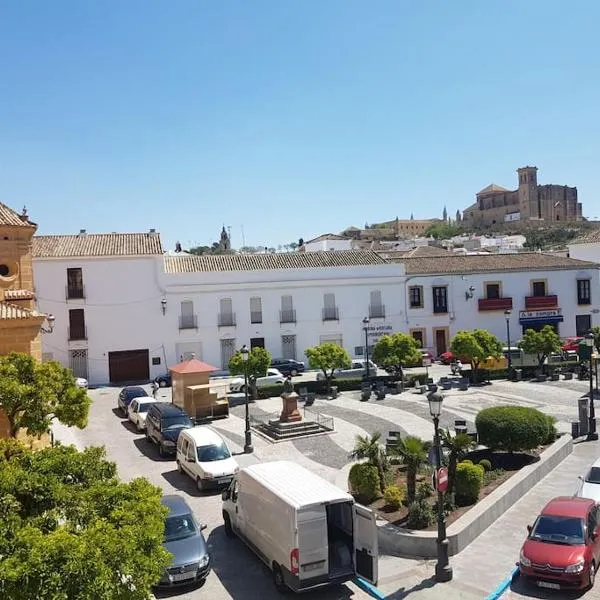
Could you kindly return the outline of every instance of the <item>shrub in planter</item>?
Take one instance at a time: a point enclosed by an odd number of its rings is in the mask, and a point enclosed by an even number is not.
[[[408,509],[407,526],[412,529],[423,529],[429,526],[433,522],[434,518],[433,509],[426,500],[420,500],[412,503]]]
[[[431,484],[425,481],[418,484],[416,492],[416,500],[424,500],[430,497],[433,493],[433,488]]]
[[[472,464],[470,465],[474,464],[472,460],[468,459],[466,459],[461,461],[461,464]]]
[[[546,444],[550,444],[557,440],[558,434],[556,427],[556,423],[557,419],[554,417],[546,414],[546,418],[548,423],[548,435],[546,439],[543,443]]]
[[[265,398],[281,396],[283,392],[283,385],[278,384],[276,385],[271,385],[260,387],[257,390],[259,398]]]
[[[356,463],[351,467],[348,478],[350,490],[358,496],[360,501],[368,504],[374,500],[379,493],[380,487],[380,480],[377,467],[366,463]]]
[[[478,462],[478,465],[482,467],[484,471],[488,472],[492,470],[492,466],[490,461],[487,459],[483,459]]]
[[[406,492],[405,488],[394,484],[387,486],[384,492],[384,499],[387,506],[395,510],[398,510],[402,504],[406,496]]]
[[[457,465],[455,484],[455,501],[458,506],[467,506],[477,502],[481,488],[483,484],[485,471],[482,466],[462,462]]]
[[[545,444],[555,430],[554,426],[545,414],[532,407],[500,406],[481,410],[477,415],[475,421],[479,442],[492,450],[504,450],[510,452],[531,450],[541,445]]]

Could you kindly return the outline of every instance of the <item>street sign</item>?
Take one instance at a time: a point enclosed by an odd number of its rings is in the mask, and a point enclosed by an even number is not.
[[[427,367],[431,366],[432,362],[430,358],[423,357],[422,360],[422,366]]]
[[[447,489],[448,485],[448,470],[446,467],[442,467],[437,470],[436,485],[437,491],[441,493],[445,493]]]

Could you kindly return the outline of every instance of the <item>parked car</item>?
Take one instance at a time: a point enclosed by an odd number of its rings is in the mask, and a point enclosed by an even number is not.
[[[152,441],[158,445],[159,453],[161,457],[175,454],[179,435],[182,430],[193,427],[193,423],[189,415],[181,408],[171,403],[163,402],[153,402],[149,408],[146,419],[146,429],[145,433],[147,441]]]
[[[257,388],[263,387],[265,386],[283,384],[285,377],[278,369],[268,368],[266,376],[257,378],[256,383]],[[244,392],[245,381],[243,377],[237,377],[231,380],[229,388],[230,392],[234,393],[239,392]]]
[[[234,475],[239,469],[238,463],[233,457],[227,445],[221,436],[213,429],[207,426],[200,426],[182,431],[179,437],[177,445],[177,467],[180,473],[184,473],[191,477],[196,484],[199,491],[209,488],[216,488],[229,485]]]
[[[179,495],[167,495],[162,497],[161,502],[169,510],[165,520],[165,529],[163,546],[173,557],[171,564],[164,572],[156,587],[161,588],[168,588],[195,583],[201,585],[209,574],[211,567],[211,561],[207,545],[202,532],[207,526],[198,523],[185,499]]]
[[[579,349],[579,344],[584,338],[580,336],[570,337],[565,339],[560,349],[564,352],[569,351],[573,351],[577,352]]]
[[[448,365],[455,361],[455,357],[453,353],[451,351],[447,351],[441,354],[440,355],[440,359],[442,363],[443,364]]]
[[[588,471],[585,476],[579,476],[579,484],[575,494],[578,497],[588,498],[593,500],[598,503],[600,503],[600,459],[596,460]]]
[[[137,397],[132,400],[128,407],[127,412],[129,421],[134,424],[138,432],[144,431],[146,427],[146,417],[151,404],[156,402],[156,399],[149,397]]]
[[[435,358],[433,353],[429,350],[425,349],[421,349],[420,351],[421,355],[421,360],[425,359],[429,359],[429,361],[433,362]]]
[[[521,576],[533,582],[539,587],[551,589],[584,589],[593,586],[600,557],[600,529],[599,524],[600,508],[593,499],[563,496],[555,498],[548,502],[532,526],[528,526],[528,536],[520,551],[519,568]]]
[[[304,372],[305,370],[305,366],[302,362],[291,359],[284,359],[281,358],[277,359],[272,359],[271,364],[271,368],[278,369],[284,376],[290,375],[293,377]]]
[[[118,398],[117,407],[121,414],[125,417],[127,416],[127,410],[129,405],[134,398],[139,397],[148,397],[146,390],[139,386],[127,386],[120,391]]]
[[[80,377],[75,378],[75,383],[76,387],[83,389],[88,389],[88,380],[84,378]]]
[[[172,374],[168,373],[155,377],[154,382],[161,388],[171,387],[172,385],[172,380],[171,375]]]
[[[366,360],[362,359],[353,359],[350,368],[346,369],[336,369],[333,373],[333,379],[351,378],[355,378],[359,379],[365,375],[366,369]],[[377,375],[378,369],[377,365],[370,360],[369,361],[369,376],[374,377]],[[317,373],[317,381],[325,381],[325,376],[322,371]]]

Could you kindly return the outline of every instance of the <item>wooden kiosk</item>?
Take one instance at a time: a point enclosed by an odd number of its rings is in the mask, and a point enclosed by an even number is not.
[[[174,404],[182,408],[194,419],[208,419],[229,417],[229,404],[227,394],[229,386],[229,381],[211,381],[210,376],[217,368],[197,360],[193,354],[189,359],[183,361],[169,368],[172,379],[172,400]]]

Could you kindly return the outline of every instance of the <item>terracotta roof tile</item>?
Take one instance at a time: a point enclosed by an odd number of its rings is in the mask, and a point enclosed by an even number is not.
[[[26,290],[9,290],[4,291],[4,298],[7,300],[24,300],[33,299],[35,296],[33,292]]]
[[[204,373],[218,371],[217,367],[214,367],[195,358],[190,358],[192,359],[185,360],[173,366],[169,367],[169,370],[174,373],[180,374],[193,373]]]
[[[30,310],[13,305],[6,302],[0,302],[0,320],[27,319],[31,317],[38,317],[43,316],[35,311],[30,311]]]
[[[487,194],[490,193],[505,192],[509,192],[512,190],[509,190],[503,187],[496,184],[492,183],[478,192],[477,195]]]
[[[165,271],[170,274],[177,273],[235,271],[244,271],[332,267],[359,266],[387,264],[387,261],[374,252],[366,251],[326,251],[322,252],[301,252],[258,254],[204,255],[164,256]]]
[[[342,235],[330,233],[326,233],[305,242],[305,244],[312,243],[329,240],[348,240],[350,239]]]
[[[120,256],[163,255],[159,233],[125,233],[91,234],[84,233],[76,235],[62,235],[34,236],[32,252],[34,258],[91,257]]]
[[[0,202],[0,225],[6,225],[28,227],[35,227],[35,225],[28,221],[27,217],[20,215],[16,212],[4,204]]]
[[[569,242],[567,245],[572,245],[594,243],[600,243],[600,228],[594,229],[584,234]]]
[[[527,253],[480,255],[453,255],[445,257],[428,257],[410,258],[402,257],[391,261],[404,263],[407,275],[430,274],[482,273],[489,272],[516,271],[551,270],[590,268],[600,268],[596,263],[559,256],[533,252]]]

